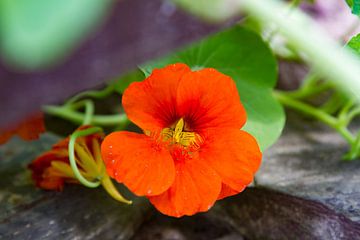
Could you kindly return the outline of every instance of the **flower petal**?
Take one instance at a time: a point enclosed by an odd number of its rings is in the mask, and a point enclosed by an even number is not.
[[[176,174],[174,183],[169,190],[158,196],[148,197],[151,202],[158,210],[164,214],[176,217],[180,217],[184,215],[192,215],[198,212],[202,212],[206,211],[213,206],[219,195],[221,187],[221,180],[214,170],[209,167],[205,162],[205,159],[197,159],[193,158],[188,160],[175,162]]]
[[[106,166],[109,175],[118,181],[124,183],[131,191],[140,196],[145,195],[157,195],[162,193],[168,189],[174,181],[175,175],[175,167],[171,156],[165,148],[157,143],[151,138],[145,135],[128,132],[114,132],[105,138],[101,146],[102,156]]]
[[[222,186],[221,191],[218,197],[218,200],[222,200],[221,199],[235,195],[243,191],[246,187],[246,185],[243,186],[243,189],[241,189],[237,191],[231,188],[227,185],[223,183]]]
[[[181,79],[178,87],[177,102],[177,106],[180,116],[184,116],[184,120],[189,124],[191,129],[200,132],[207,128],[240,128],[246,123],[246,112],[240,101],[239,95],[235,83],[230,77],[223,74],[214,69],[208,68],[187,74]]]
[[[27,140],[28,141],[38,139],[40,134],[44,132],[45,132],[44,119],[42,118],[44,118],[42,113],[38,113],[38,114],[33,115],[21,122],[17,125],[6,129],[0,129],[0,144],[3,144],[9,140],[13,135],[18,134],[23,140]]]
[[[262,155],[255,139],[251,135],[244,131],[238,130],[228,130],[224,129],[223,132],[210,133],[206,138],[199,154],[220,176],[224,184],[228,185],[232,189],[236,191],[241,192],[244,188],[246,186],[252,182],[255,173],[260,166]]]
[[[16,132],[11,130],[9,131],[1,130],[0,128],[0,145],[6,143]]]
[[[176,121],[178,117],[176,110],[176,95],[178,84],[183,75],[191,70],[187,65],[178,63],[179,64],[173,64],[161,69],[155,69],[149,77],[143,81],[132,83],[125,91],[123,95],[122,102],[125,111],[129,119],[144,130],[155,131],[167,127]]]
[[[18,134],[22,139],[27,140],[33,140],[38,139],[40,134],[44,132],[45,132],[44,119],[44,117],[42,113],[41,113],[34,115],[29,118],[24,122],[23,122],[18,126],[17,131]]]
[[[51,165],[54,161],[67,163],[69,162],[68,157],[67,151],[60,149],[53,149],[49,151],[36,158],[28,167],[32,172],[32,177],[36,185],[41,188],[49,190],[62,190],[65,180],[65,179],[58,176],[54,176],[50,174],[51,172]]]

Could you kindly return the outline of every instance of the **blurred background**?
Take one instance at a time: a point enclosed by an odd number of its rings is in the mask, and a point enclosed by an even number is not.
[[[51,145],[58,138],[46,134],[36,143],[19,143],[16,139],[0,150],[0,175],[4,178],[0,182],[0,203],[4,203],[0,212],[0,239],[128,239],[205,239],[229,240],[243,239],[360,239],[360,225],[359,160],[345,164],[339,161],[347,147],[338,136],[321,125],[290,113],[283,136],[264,156],[264,162],[253,187],[241,194],[241,198],[231,198],[222,202],[208,213],[179,220],[165,217],[154,211],[144,199],[135,199],[133,208],[129,209],[109,199],[104,192],[72,186],[61,193],[44,193],[29,184],[29,176],[24,173],[26,163]],[[60,0],[0,0],[0,129],[13,125],[35,112],[39,112],[43,105],[60,103],[79,92],[100,87],[127,74],[146,62],[160,57],[229,26],[248,20],[247,12],[239,10],[238,1],[228,0]],[[344,0],[304,0],[283,2],[300,4],[299,8],[332,39],[343,45],[353,36],[360,32],[359,17],[350,13],[351,9]],[[278,88],[289,90],[296,89],[309,70],[309,66],[302,61],[295,61],[281,55],[282,36],[274,36],[271,47],[278,51],[279,75]],[[272,27],[270,22],[268,27],[259,31],[265,39],[270,36]],[[115,98],[108,103],[99,102],[102,107],[119,100]],[[56,130],[58,125],[54,120],[52,130]]]
[[[236,22],[242,16],[232,7],[235,3],[229,0],[218,3],[218,1],[192,3],[188,1],[102,0],[59,1],[55,0],[0,0],[0,107],[2,114],[0,126],[6,126],[38,110],[43,104],[57,103],[82,90],[88,89],[121,76],[146,61],[163,55],[173,50]],[[301,8],[306,12],[334,38],[344,42],[358,30],[358,21],[356,16],[349,14],[350,10],[345,1],[333,0],[319,0],[314,3],[304,1]]]

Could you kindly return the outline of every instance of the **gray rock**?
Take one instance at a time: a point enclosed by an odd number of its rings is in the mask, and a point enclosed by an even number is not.
[[[346,162],[341,161],[341,157],[347,150],[346,144],[336,133],[320,124],[304,120],[297,115],[290,115],[289,121],[281,138],[272,148],[265,152],[263,162],[254,185],[235,197],[220,201],[208,213],[177,219],[164,216],[159,213],[154,214],[154,210],[145,199],[129,196],[135,203],[131,207],[115,202],[101,189],[89,189],[79,186],[66,186],[63,192],[47,192],[36,189],[32,186],[26,166],[38,153],[49,148],[57,139],[45,134],[40,141],[27,143],[14,139],[8,144],[0,148],[0,173],[2,177],[0,197],[0,239],[96,239],[100,237],[104,239],[131,239],[135,240],[146,239],[245,239],[276,239],[360,239],[360,212],[359,208],[360,196],[359,182],[360,161]]]
[[[0,239],[80,239],[120,239],[127,239],[131,237],[144,220],[152,214],[150,206],[144,198],[137,198],[128,194],[127,197],[134,200],[133,205],[127,205],[117,202],[111,198],[107,194],[101,187],[97,189],[89,189],[79,185],[67,185],[62,192],[43,191],[35,188],[30,180],[30,174],[26,169],[27,164],[41,152],[50,148],[51,144],[57,141],[56,137],[46,134],[38,141],[27,143],[15,138],[8,144],[0,147],[0,175],[3,179],[0,183]]]
[[[247,189],[244,193],[222,202],[212,214],[216,217],[220,217],[230,223],[241,233],[251,239],[360,239],[360,161],[345,162],[340,159],[346,151],[347,147],[343,139],[332,130],[319,124],[306,121],[295,115],[291,117],[281,138],[272,148],[265,152],[263,162],[256,178],[255,187]]]
[[[189,217],[183,217],[179,219],[165,216],[157,212],[154,217],[144,223],[132,239],[133,240],[209,240],[242,240],[242,238],[231,225],[221,218],[214,218],[208,213],[204,214],[204,213],[199,214]],[[239,237],[241,238],[235,238],[235,236]]]

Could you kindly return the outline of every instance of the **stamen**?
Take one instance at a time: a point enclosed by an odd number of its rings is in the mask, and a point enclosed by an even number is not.
[[[162,139],[165,141],[171,141],[171,143],[179,144],[185,147],[189,147],[189,146],[197,148],[200,147],[202,140],[201,136],[194,132],[185,132],[184,129],[185,123],[182,117],[176,124],[174,129],[170,128],[164,128],[161,133]]]
[[[99,186],[101,183],[101,181],[92,182],[88,180],[83,176],[78,168],[76,161],[75,154],[75,150],[76,138],[89,135],[102,131],[101,128],[95,127],[91,127],[93,128],[90,128],[79,131],[74,132],[70,137],[69,143],[68,145],[69,155],[69,159],[71,167],[77,179],[84,185],[91,188],[95,188]]]
[[[184,121],[182,117],[176,124],[175,129],[173,135],[173,139],[174,139],[176,143],[180,143],[181,139],[181,135],[184,127]]]

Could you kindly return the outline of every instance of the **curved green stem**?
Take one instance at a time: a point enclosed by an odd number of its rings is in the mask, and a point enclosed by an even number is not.
[[[344,106],[342,108],[338,115],[338,117],[339,121],[343,122],[343,125],[346,126],[350,123],[348,120],[348,115],[350,110],[354,104],[354,101],[352,100],[348,100]]]
[[[296,99],[302,99],[316,95],[329,90],[334,87],[332,83],[328,82],[320,82],[319,79],[320,79],[319,75],[313,72],[310,72],[304,79],[300,88],[296,90],[286,92],[286,95]]]
[[[98,187],[101,183],[101,181],[99,180],[95,182],[92,182],[83,177],[78,168],[76,163],[75,154],[75,146],[76,140],[78,137],[87,136],[102,131],[102,129],[98,127],[93,127],[91,128],[90,128],[74,132],[70,137],[68,148],[69,150],[69,158],[71,167],[77,179],[84,185],[90,188],[94,188]]]
[[[344,104],[345,99],[344,95],[339,93],[340,92],[335,92],[327,102],[321,106],[321,110],[329,114],[334,114],[339,111]]]
[[[65,103],[66,105],[71,104],[72,104],[80,99],[84,97],[88,97],[99,98],[103,98],[108,96],[114,92],[114,86],[112,83],[105,88],[101,90],[95,90],[85,91],[78,94],[71,98]]]
[[[350,151],[342,158],[345,160],[352,160],[358,157],[360,153],[360,133],[359,133],[356,138],[354,143],[351,147]]]
[[[85,110],[85,114],[84,119],[82,124],[85,125],[90,125],[92,120],[92,118],[94,114],[94,105],[92,101],[90,100],[85,100],[84,103]]]
[[[302,99],[316,95],[326,91],[332,88],[333,86],[330,82],[326,82],[317,87],[307,87],[301,88],[298,90],[288,92],[287,95],[292,97],[293,98],[298,99]]]
[[[347,114],[346,122],[349,123],[353,120],[353,118],[359,115],[360,115],[360,107],[356,107],[358,108],[355,108],[349,112],[348,116]]]
[[[51,115],[63,118],[73,122],[74,123],[78,124],[82,124],[84,120],[86,114],[78,112],[68,107],[64,106],[45,106],[44,109],[45,112]],[[117,114],[115,115],[93,115],[90,122],[87,124],[95,125],[104,126],[125,125],[129,123],[129,121],[126,115],[127,114]]]
[[[341,46],[321,31],[312,20],[300,11],[294,8],[290,17],[287,13],[287,6],[284,1],[272,0],[235,0],[234,5],[238,4],[238,8],[246,11],[257,19],[267,24],[271,23],[278,27],[279,31],[289,42],[293,46],[299,51],[303,52],[305,56],[305,60],[309,63],[323,76],[334,81],[339,86],[353,95],[358,102],[360,102],[360,82],[359,78],[360,74],[360,70],[359,66],[360,62],[359,58],[354,54]]]
[[[299,111],[305,114],[313,117],[319,120],[328,125],[340,133],[349,144],[352,145],[354,144],[355,140],[353,136],[348,130],[346,127],[339,123],[338,119],[330,115],[323,111],[297,100],[290,97],[285,93],[283,93],[279,91],[274,91],[274,95],[278,100],[281,103],[285,106],[286,106]]]
[[[307,75],[302,82],[302,86],[300,87],[305,88],[306,88],[306,89],[311,87],[315,85],[316,85],[320,78],[320,76],[314,72],[312,70],[311,72],[307,74]]]

